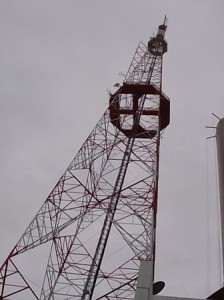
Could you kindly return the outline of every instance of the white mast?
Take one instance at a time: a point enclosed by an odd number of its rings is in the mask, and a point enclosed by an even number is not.
[[[223,263],[222,268],[222,274],[224,271],[224,118],[218,122],[216,130],[217,148],[218,169],[219,179],[219,184],[220,204],[220,208],[221,226],[222,248],[222,259]]]

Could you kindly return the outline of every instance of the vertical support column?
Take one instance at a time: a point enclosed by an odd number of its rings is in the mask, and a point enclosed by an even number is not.
[[[217,146],[218,169],[219,179],[219,183],[220,203],[220,208],[221,226],[222,246],[222,262],[223,260],[222,272],[224,272],[224,118],[218,122],[216,130]]]
[[[148,261],[141,261],[140,265],[139,274],[138,278],[137,283],[136,291],[134,300],[151,300],[152,298],[153,277],[153,261],[146,260]]]

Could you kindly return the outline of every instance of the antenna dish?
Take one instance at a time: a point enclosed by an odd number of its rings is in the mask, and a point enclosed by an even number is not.
[[[159,293],[163,290],[165,286],[165,282],[161,281],[159,281],[154,283],[153,284],[153,295],[157,295]]]

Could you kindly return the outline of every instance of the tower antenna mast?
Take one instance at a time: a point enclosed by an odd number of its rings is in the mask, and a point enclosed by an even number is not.
[[[40,299],[80,299],[84,300],[97,299],[133,299],[135,294],[141,261],[154,261],[155,235],[158,187],[160,133],[169,123],[169,111],[170,105],[169,98],[161,91],[162,81],[162,68],[163,54],[167,52],[167,43],[165,37],[167,20],[165,16],[164,23],[158,27],[157,35],[150,39],[147,46],[140,41],[122,85],[118,89],[109,99],[109,106],[72,161],[5,261],[0,269],[0,299],[21,299],[25,300]],[[49,257],[41,291],[32,285],[21,265],[26,264],[16,264],[20,257],[29,257],[31,250],[40,248],[46,243],[51,244]]]

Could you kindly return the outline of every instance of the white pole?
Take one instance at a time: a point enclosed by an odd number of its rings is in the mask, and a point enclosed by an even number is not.
[[[224,271],[224,118],[218,122],[216,130],[217,150],[218,168],[219,180],[219,184],[220,204],[220,209],[221,227],[222,247],[222,259],[223,263],[222,270],[222,274]]]
[[[152,300],[152,296],[153,278],[153,261],[146,260],[148,261],[141,261],[140,265],[139,274],[138,278],[137,283],[136,291],[134,300]]]

